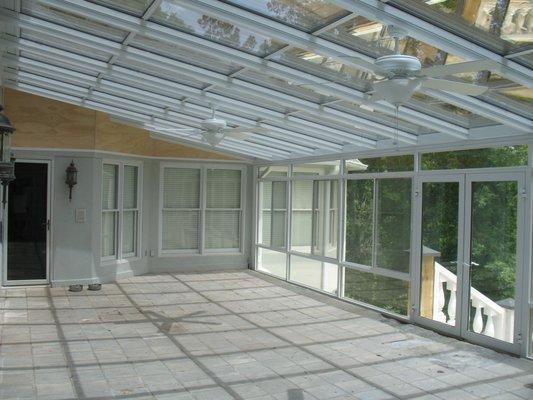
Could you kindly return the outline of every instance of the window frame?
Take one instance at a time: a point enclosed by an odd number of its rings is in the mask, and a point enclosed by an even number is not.
[[[159,191],[158,228],[158,257],[195,256],[200,256],[221,254],[236,255],[240,255],[244,254],[245,226],[246,180],[246,167],[242,165],[215,163],[168,162],[161,162],[159,170]],[[199,224],[198,229],[198,249],[187,249],[167,250],[162,248],[163,242],[163,211],[168,209],[163,209],[164,191],[164,172],[165,168],[199,169],[200,174],[199,209],[192,209],[182,208],[174,210],[191,211],[197,211]],[[241,172],[240,193],[240,209],[212,208],[207,208],[207,171],[212,169],[225,170],[237,170]],[[209,249],[205,247],[207,231],[206,218],[207,211],[239,211],[239,248]]]
[[[117,166],[118,173],[117,176],[117,199],[116,208],[112,210],[103,210],[101,200],[100,201],[101,212],[100,213],[100,240],[102,237],[103,212],[113,212],[115,215],[115,254],[111,256],[102,256],[102,252],[100,249],[100,256],[101,264],[107,264],[119,261],[131,261],[141,258],[141,248],[142,204],[142,169],[143,165],[141,161],[137,161],[109,159],[102,159],[101,168],[101,184],[103,184],[103,168],[105,164]],[[130,166],[138,168],[137,169],[136,208],[130,209],[124,209],[123,201],[124,195],[124,166]],[[135,236],[134,243],[135,251],[128,253],[123,253],[123,226],[124,220],[123,215],[124,211],[136,211],[136,218],[134,226],[134,234]]]

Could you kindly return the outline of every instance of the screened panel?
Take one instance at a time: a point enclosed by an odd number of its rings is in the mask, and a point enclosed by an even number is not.
[[[291,266],[290,271],[290,280],[302,284],[321,290],[333,293],[337,292],[338,273],[338,269],[337,265],[298,256],[292,255],[290,257]]]
[[[209,169],[207,172],[207,208],[223,208],[236,209],[240,208],[241,198],[241,170],[221,169]]]
[[[123,211],[123,216],[122,249],[122,254],[131,254],[136,252],[136,248],[135,244],[136,240],[137,211],[130,210],[132,211]]]
[[[345,268],[345,274],[344,297],[359,301],[402,315],[408,315],[409,301],[409,282],[365,272],[362,272],[347,268]]]
[[[118,182],[118,165],[110,164],[103,164],[103,171],[102,194],[102,210],[112,210],[117,209],[117,204],[118,198],[117,194]]]
[[[102,221],[101,244],[101,253],[102,257],[111,257],[116,255],[116,230],[117,212],[111,211],[106,211],[102,213]]]
[[[363,173],[393,172],[406,171],[414,171],[414,155],[402,155],[400,156],[392,156],[368,158],[363,158],[346,160],[346,171],[348,174]]]
[[[267,249],[262,248],[258,247],[257,250],[257,266],[258,270],[266,272],[279,277],[285,279],[286,275],[287,261],[287,255],[284,253]]]
[[[163,208],[200,208],[200,169],[178,168],[164,168],[163,191]]]
[[[262,192],[260,212],[261,212],[260,218],[259,239],[259,243],[273,247],[281,248],[285,247],[285,230],[286,208],[286,182],[267,181],[265,182],[260,182],[261,192]]]
[[[426,170],[479,168],[500,167],[526,166],[528,162],[528,145],[517,145],[497,148],[487,148],[452,151],[433,153],[425,153],[421,155],[421,169]]]
[[[377,210],[376,221],[376,266],[401,272],[409,273],[410,253],[411,221],[411,179],[381,179],[376,181],[377,186],[376,191],[378,197],[376,203]]]
[[[199,211],[163,211],[162,216],[162,250],[193,250],[198,249],[199,241]]]
[[[373,259],[373,234],[374,198],[374,187],[373,180],[368,180],[349,180],[346,184],[346,217],[345,260],[351,262],[363,265],[371,266]]]
[[[236,249],[240,248],[239,237],[240,239],[240,211],[214,211],[206,210],[206,238],[205,247],[208,249]]]
[[[123,181],[123,209],[132,209],[137,208],[137,196],[138,174],[138,167],[134,166],[126,165],[124,166]]]

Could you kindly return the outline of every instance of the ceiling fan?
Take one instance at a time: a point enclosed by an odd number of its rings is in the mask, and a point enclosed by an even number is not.
[[[400,40],[405,36],[405,32],[394,26],[388,26],[388,32],[395,42],[394,54],[379,57],[369,67],[374,74],[382,78],[373,81],[371,94],[366,103],[383,100],[397,106],[408,101],[414,93],[422,88],[436,89],[474,96],[480,95],[488,90],[487,86],[471,84],[445,79],[435,79],[439,77],[462,73],[476,72],[484,70],[497,68],[497,64],[489,60],[472,61],[445,65],[437,65],[424,68],[417,57],[400,54]],[[337,83],[335,80],[316,84],[320,85]],[[359,58],[350,56],[341,58],[355,59]],[[304,86],[314,86],[315,84],[305,85]]]
[[[203,120],[200,123],[201,128],[170,128],[152,125],[145,125],[145,128],[161,133],[171,133],[186,134],[185,137],[197,135],[200,135],[203,140],[213,147],[217,146],[223,139],[228,137],[239,140],[244,140],[253,134],[263,134],[268,132],[268,129],[261,127],[229,127],[226,120],[216,117],[215,107],[212,107],[212,112],[211,117]]]

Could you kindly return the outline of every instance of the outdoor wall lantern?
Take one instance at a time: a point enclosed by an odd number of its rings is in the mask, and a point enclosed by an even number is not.
[[[77,175],[78,171],[75,165],[73,159],[68,167],[67,166],[66,173],[66,180],[65,182],[69,188],[69,201],[73,200],[72,199],[72,189],[77,183]]]
[[[15,179],[14,168],[15,170],[15,159],[12,155],[11,150],[11,135],[15,130],[12,126],[8,118],[2,113],[3,108],[0,104],[0,182],[2,186],[2,203],[4,207],[7,201],[7,188],[10,182]]]

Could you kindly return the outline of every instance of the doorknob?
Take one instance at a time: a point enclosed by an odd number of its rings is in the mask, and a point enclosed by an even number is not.
[[[50,230],[50,220],[48,219],[47,221],[41,224],[44,228],[45,226],[47,230]]]

